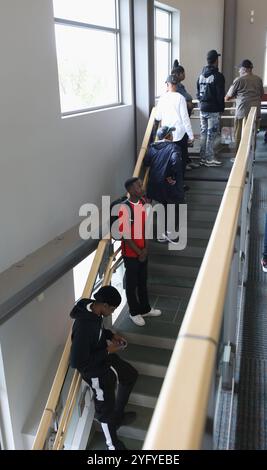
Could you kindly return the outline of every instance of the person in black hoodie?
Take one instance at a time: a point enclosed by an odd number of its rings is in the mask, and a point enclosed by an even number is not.
[[[164,126],[158,129],[157,134],[159,140],[151,144],[144,159],[144,165],[150,167],[147,191],[148,198],[163,204],[165,208],[165,231],[158,240],[160,242],[169,242],[174,244],[178,243],[169,237],[170,233],[167,229],[167,208],[168,204],[176,204],[176,228],[178,224],[179,203],[184,203],[183,172],[182,151],[173,141],[173,135],[174,127]]]
[[[200,150],[201,164],[209,167],[221,165],[221,162],[214,158],[214,146],[215,140],[219,133],[220,127],[220,113],[224,112],[225,83],[225,79],[222,73],[219,72],[218,67],[218,57],[221,55],[215,50],[210,50],[207,55],[207,61],[208,65],[203,68],[202,72],[197,81],[197,97],[200,103],[200,115],[201,137],[201,148]]]
[[[88,383],[93,391],[94,397],[96,417],[101,424],[105,437],[108,450],[120,450],[125,449],[124,444],[118,439],[116,431],[121,424],[130,424],[137,415],[133,412],[124,413],[124,409],[137,378],[137,371],[129,364],[121,359],[116,353],[128,343],[124,338],[103,327],[103,318],[111,315],[121,302],[121,297],[117,289],[111,286],[103,286],[94,295],[95,300],[89,299],[80,299],[71,312],[70,316],[75,319],[72,330],[72,341],[70,357],[70,365],[79,371],[84,381]],[[118,383],[117,394],[114,392]]]

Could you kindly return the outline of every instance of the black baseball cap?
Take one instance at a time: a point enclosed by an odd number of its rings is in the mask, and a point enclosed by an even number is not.
[[[239,65],[239,67],[247,68],[248,69],[252,69],[253,67],[253,63],[248,59],[246,59],[242,61]]]
[[[214,63],[221,54],[219,53],[215,50],[210,50],[207,54],[207,62],[212,63]]]
[[[177,74],[172,74],[168,76],[165,82],[166,83],[170,83],[174,85],[177,85],[178,83],[178,79],[176,75]]]
[[[111,286],[102,286],[94,295],[94,299],[95,297],[96,302],[102,303],[106,303],[111,306],[116,307],[120,306],[121,300],[121,296],[117,289],[115,287]]]

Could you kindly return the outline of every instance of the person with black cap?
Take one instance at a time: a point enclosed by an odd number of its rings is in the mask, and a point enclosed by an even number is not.
[[[70,357],[70,365],[79,371],[84,381],[88,383],[92,390],[94,395],[96,417],[101,424],[105,437],[108,450],[120,450],[125,449],[124,445],[118,438],[116,430],[121,424],[130,424],[137,415],[133,412],[124,412],[130,394],[137,378],[137,371],[128,363],[120,358],[116,353],[128,344],[124,338],[103,327],[103,318],[111,315],[121,302],[121,297],[117,289],[111,286],[103,286],[96,292],[93,299],[82,299],[78,301],[69,315],[75,320],[72,329],[72,341]],[[114,393],[118,382],[117,394]]]
[[[252,106],[257,107],[257,128],[259,127],[259,123],[261,111],[261,99],[264,93],[263,83],[261,78],[253,74],[253,63],[248,59],[244,59],[239,66],[239,77],[235,79],[225,97],[225,101],[229,101],[236,98],[235,127],[235,131],[236,151],[238,150],[241,138],[243,119],[247,117]]]
[[[197,97],[200,103],[200,114],[201,142],[200,155],[201,159],[200,163],[208,167],[220,166],[222,162],[221,162],[216,159],[214,153],[214,147],[215,141],[220,132],[220,113],[224,112],[225,80],[224,75],[218,71],[218,57],[221,55],[215,50],[210,50],[207,54],[207,66],[204,67],[197,81]]]

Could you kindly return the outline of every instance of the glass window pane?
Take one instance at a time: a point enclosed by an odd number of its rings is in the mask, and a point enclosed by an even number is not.
[[[266,36],[266,46],[265,59],[265,63],[264,78],[264,86],[267,86],[267,34]]]
[[[98,2],[94,2],[93,0],[53,0],[54,10],[54,16],[58,18],[87,23],[93,24],[98,26],[102,26],[116,28],[116,19],[115,0],[98,0]]]
[[[155,33],[156,37],[160,37],[169,39],[170,37],[170,15],[169,13],[162,10],[156,8],[156,31]]]
[[[56,24],[55,27],[60,91],[61,105],[62,113],[67,112],[118,103],[118,78],[116,54],[116,35],[113,33]],[[103,57],[106,58],[103,64]]]
[[[170,44],[156,39],[156,52],[155,50],[156,56],[156,96],[159,96],[166,91],[166,86],[165,81],[170,72],[169,53]]]
[[[264,81],[264,85],[266,88],[267,84],[267,49],[266,47],[265,60],[265,66]]]

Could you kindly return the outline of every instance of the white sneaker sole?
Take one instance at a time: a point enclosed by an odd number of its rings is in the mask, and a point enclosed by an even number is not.
[[[134,317],[130,316],[130,318],[132,321],[136,326],[141,326],[139,327],[145,326],[145,320],[144,323],[139,323],[134,320]]]

